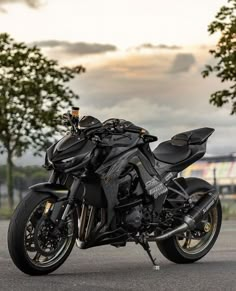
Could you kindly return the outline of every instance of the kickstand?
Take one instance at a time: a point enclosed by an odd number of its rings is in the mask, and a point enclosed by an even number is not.
[[[139,243],[147,253],[153,265],[153,269],[156,270],[160,270],[160,266],[156,264],[156,258],[153,258],[153,257],[151,253],[150,246],[146,237],[144,236],[140,236],[136,241],[136,243]]]

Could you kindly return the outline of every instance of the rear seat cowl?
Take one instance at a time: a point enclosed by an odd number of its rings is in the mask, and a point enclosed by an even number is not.
[[[172,143],[177,145],[177,143],[181,144],[180,141],[183,141],[183,145],[184,144],[184,140],[187,144],[191,145],[192,144],[201,144],[207,140],[210,135],[214,132],[214,130],[213,128],[203,127],[205,128],[201,128],[185,132],[173,136],[171,140],[175,142]],[[178,140],[179,142],[176,141]]]

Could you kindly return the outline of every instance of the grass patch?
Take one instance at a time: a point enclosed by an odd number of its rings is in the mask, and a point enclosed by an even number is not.
[[[14,210],[9,209],[11,208],[6,207],[2,207],[1,209],[0,207],[0,219],[10,219]]]
[[[224,220],[235,219],[236,219],[236,201],[234,200],[232,201],[222,201],[223,218]]]

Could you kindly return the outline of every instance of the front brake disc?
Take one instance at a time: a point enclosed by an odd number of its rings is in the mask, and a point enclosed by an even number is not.
[[[35,229],[34,236],[34,241],[36,250],[41,254],[46,257],[52,256],[56,254],[61,248],[65,242],[66,236],[63,236],[62,232],[61,231],[57,231],[55,236],[53,233],[55,228],[55,226],[51,221],[44,217],[42,217],[38,222]]]

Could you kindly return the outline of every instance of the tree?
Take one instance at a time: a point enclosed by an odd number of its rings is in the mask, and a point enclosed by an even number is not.
[[[203,77],[208,77],[210,74],[215,73],[217,77],[221,79],[221,82],[228,82],[226,89],[221,90],[217,91],[211,95],[210,99],[210,103],[218,107],[222,107],[225,103],[230,103],[231,107],[231,114],[236,114],[236,0],[228,0],[228,6],[223,6],[217,14],[215,20],[208,26],[208,30],[211,35],[220,32],[221,35],[216,48],[209,51],[218,62],[214,65],[206,65],[205,69],[202,73]]]
[[[44,56],[36,46],[29,47],[23,43],[16,42],[7,34],[0,34],[0,140],[1,144],[0,153],[7,152],[7,181],[9,200],[9,205],[12,209],[14,204],[13,197],[13,156],[21,156],[28,148],[33,149],[33,153],[37,154],[44,149],[47,144],[52,141],[52,138],[59,126],[57,120],[62,112],[72,106],[74,101],[79,98],[66,84],[77,74],[85,71],[81,65],[74,68],[59,67],[57,61],[51,60]]]

